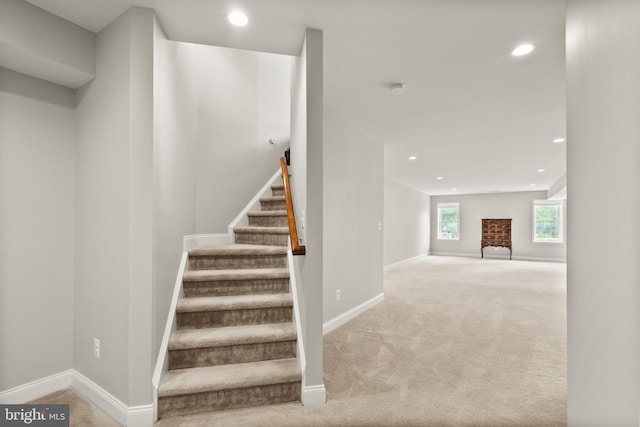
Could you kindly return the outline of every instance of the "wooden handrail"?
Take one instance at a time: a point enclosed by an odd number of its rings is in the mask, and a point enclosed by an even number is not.
[[[292,251],[293,255],[306,255],[306,250],[305,246],[300,246],[298,236],[292,197],[287,163],[285,158],[283,156],[280,160],[284,187],[285,200],[286,204]]]

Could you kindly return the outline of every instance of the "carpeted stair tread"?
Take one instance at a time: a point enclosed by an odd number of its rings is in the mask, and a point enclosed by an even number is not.
[[[204,348],[246,344],[274,342],[295,340],[297,336],[295,326],[291,323],[280,323],[278,324],[267,324],[239,326],[199,329],[181,330],[175,332],[169,343],[169,350],[180,350],[196,348]]]
[[[190,282],[238,280],[279,279],[289,278],[289,272],[288,268],[266,268],[264,269],[240,269],[218,270],[194,270],[186,271],[183,276],[183,282]]]
[[[159,398],[171,396],[230,389],[242,388],[301,381],[302,375],[295,358],[266,361],[192,368],[172,370],[165,375],[163,383],[159,387],[158,394]]]
[[[289,307],[293,306],[293,300],[291,294],[257,294],[230,296],[196,297],[183,298],[178,301],[176,313],[188,313],[208,311],[234,310],[285,307]]]
[[[277,246],[260,245],[248,244],[226,244],[222,245],[205,246],[192,249],[188,252],[191,257],[212,256],[220,255],[227,256],[243,256],[254,255],[258,256],[279,255],[286,255],[287,251],[287,247]]]
[[[276,202],[285,201],[285,196],[265,196],[267,197],[262,197],[259,199],[261,203],[262,202]]]
[[[238,227],[234,228],[234,232],[240,234],[246,233],[257,234],[281,234],[285,235],[289,234],[289,227],[272,227],[266,226],[262,227],[258,226],[250,226],[248,227]]]
[[[272,211],[255,211],[249,212],[248,211],[247,216],[252,217],[258,217],[283,216],[287,216],[287,211],[285,210],[274,210]]]
[[[271,189],[280,190],[280,189],[284,189],[284,184],[282,183],[278,184],[273,184],[271,187]]]

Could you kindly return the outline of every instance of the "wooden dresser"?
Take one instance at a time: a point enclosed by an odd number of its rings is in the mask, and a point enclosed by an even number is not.
[[[512,219],[482,219],[481,257],[484,257],[483,249],[488,246],[501,247],[509,248],[510,254],[510,259],[512,259],[511,223]]]

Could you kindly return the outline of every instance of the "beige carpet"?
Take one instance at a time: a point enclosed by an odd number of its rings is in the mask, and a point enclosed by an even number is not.
[[[475,426],[566,426],[566,264],[443,257],[424,257],[385,272],[385,300],[379,305],[325,337],[325,382],[329,399],[325,406],[309,408],[294,403],[194,416],[179,421],[168,419],[159,422],[158,427],[179,426]]]
[[[252,426],[503,426],[522,427],[566,425],[566,327],[565,300],[566,264],[445,257],[424,257],[385,272],[385,301],[325,337],[325,381],[329,400],[325,406],[309,408],[296,403],[229,411],[211,415],[203,414],[177,420],[165,419],[157,427]],[[75,414],[80,406],[71,404],[72,425],[108,426],[116,425],[97,410],[104,424],[98,418]],[[68,403],[65,399],[56,398],[55,403]]]
[[[69,404],[70,420],[70,427],[119,427],[120,425],[88,400],[71,388],[67,388],[45,396],[29,403],[36,404]]]

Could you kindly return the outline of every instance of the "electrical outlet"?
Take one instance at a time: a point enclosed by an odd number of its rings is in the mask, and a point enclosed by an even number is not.
[[[379,231],[382,230],[382,223],[380,220],[378,223],[378,229]]]
[[[100,357],[100,340],[96,338],[94,338],[94,357],[95,357],[99,359]]]
[[[340,300],[341,296],[340,289],[337,289],[336,292],[336,300]]]

